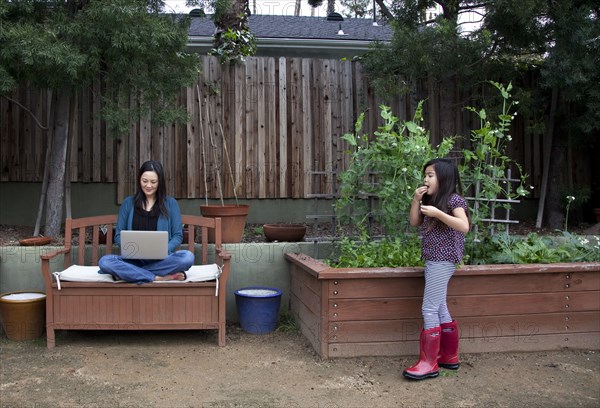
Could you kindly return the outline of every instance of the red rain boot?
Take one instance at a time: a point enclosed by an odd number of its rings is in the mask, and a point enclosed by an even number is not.
[[[438,362],[439,367],[450,369],[458,369],[460,365],[458,354],[459,342],[459,332],[457,323],[454,319],[451,323],[441,323],[441,332],[440,349],[437,362]]]
[[[420,339],[420,352],[419,361],[411,367],[403,371],[403,375],[408,378],[417,380],[421,380],[427,378],[433,378],[439,376],[437,358],[440,346],[441,330],[439,326],[421,332]]]

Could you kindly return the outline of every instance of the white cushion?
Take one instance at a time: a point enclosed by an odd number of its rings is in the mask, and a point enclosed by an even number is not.
[[[170,281],[160,281],[160,283],[169,283],[200,282],[212,280],[217,279],[220,275],[220,271],[217,264],[211,264],[207,265],[193,265],[189,270],[185,271],[187,279],[183,281],[178,281],[174,280]]]
[[[63,271],[53,273],[57,278],[63,281],[90,282],[107,282],[111,283],[120,282],[124,281],[115,281],[112,276],[113,275],[99,273],[99,269],[98,266],[90,266],[72,265]]]
[[[107,282],[111,283],[124,282],[123,280],[114,280],[112,275],[99,273],[99,268],[96,266],[90,266],[72,265],[63,271],[53,273],[57,278],[63,281],[90,282]],[[168,283],[199,282],[217,279],[220,275],[220,271],[216,263],[207,265],[194,265],[186,272],[187,278],[185,281],[161,281],[161,283]]]

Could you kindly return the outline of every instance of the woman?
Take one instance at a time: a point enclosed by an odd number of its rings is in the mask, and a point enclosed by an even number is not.
[[[158,161],[147,161],[139,168],[137,189],[134,196],[128,196],[121,205],[116,226],[115,243],[121,245],[120,234],[122,230],[139,230],[168,231],[168,257],[161,260],[140,260],[126,259],[116,255],[105,255],[99,261],[100,273],[110,274],[121,280],[140,283],[156,281],[181,281],[186,279],[185,271],[191,267],[194,261],[194,254],[187,250],[176,250],[183,240],[181,214],[177,201],[172,197],[166,195],[165,179],[162,166]]]

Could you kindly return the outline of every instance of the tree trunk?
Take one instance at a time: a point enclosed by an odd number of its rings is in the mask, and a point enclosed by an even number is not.
[[[58,92],[58,97],[55,114],[53,143],[51,148],[48,185],[45,210],[45,236],[52,237],[56,237],[60,234],[63,217],[64,187],[66,162],[69,128],[69,120],[70,96],[68,92]]]
[[[248,21],[248,17],[250,13],[249,4],[249,0],[233,0],[231,3],[231,8],[225,12],[219,13],[220,17],[214,20],[216,28],[214,43],[215,48],[219,48],[223,43],[222,34],[229,29],[244,31],[249,31]]]
[[[444,137],[451,137],[457,135],[456,122],[456,82],[454,76],[443,76],[440,82],[439,107],[439,117],[440,121],[439,126],[439,134],[434,135],[435,141],[436,144],[440,143]]]
[[[564,132],[556,132],[555,142],[552,147],[551,161],[549,175],[549,182],[547,194],[546,208],[547,214],[547,224],[550,229],[564,229],[565,211],[564,204],[566,200],[565,188],[567,185],[566,175],[569,171],[566,167],[567,161],[567,142],[566,137],[563,137]]]
[[[328,15],[334,12],[335,12],[335,0],[328,0],[327,3],[327,13]]]

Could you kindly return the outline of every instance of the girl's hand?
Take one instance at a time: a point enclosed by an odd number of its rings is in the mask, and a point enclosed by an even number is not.
[[[422,224],[423,218],[421,208],[422,208],[421,204],[421,200],[428,190],[428,186],[419,186],[415,191],[413,199],[411,204],[409,216],[409,221],[411,226],[418,226]]]
[[[435,206],[427,205],[421,205],[420,210],[422,214],[431,218],[438,218],[439,214],[443,214],[443,212],[436,207]]]
[[[428,189],[428,187],[426,186],[420,186],[415,190],[414,197],[413,199],[420,202],[425,194],[427,193]]]

